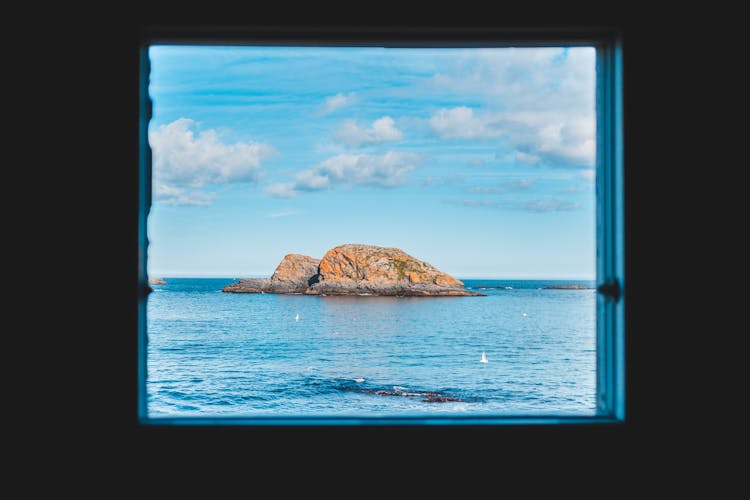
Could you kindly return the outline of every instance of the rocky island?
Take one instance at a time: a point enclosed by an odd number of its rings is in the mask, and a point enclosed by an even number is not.
[[[244,278],[223,288],[222,292],[237,293],[266,293],[322,295],[430,296],[485,296],[483,294],[466,290],[463,283],[426,262],[417,259],[397,248],[380,247],[375,245],[347,244],[330,249],[321,260],[298,254],[287,254],[269,279]]]
[[[547,286],[543,289],[550,290],[587,290],[592,288],[587,286],[581,285],[554,285],[550,286]]]

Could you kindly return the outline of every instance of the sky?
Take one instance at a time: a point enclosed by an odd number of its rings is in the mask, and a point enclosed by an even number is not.
[[[594,279],[595,269],[595,51],[592,47],[508,48],[443,48],[151,46],[150,94],[154,112],[149,127],[153,172],[153,203],[148,222],[150,275],[164,277],[269,277],[285,254],[296,253],[321,258],[328,249],[350,242],[399,248],[458,278],[553,279]]]

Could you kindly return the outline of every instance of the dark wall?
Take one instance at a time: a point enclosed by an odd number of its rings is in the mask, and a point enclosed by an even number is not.
[[[502,6],[499,16],[480,3],[473,8],[469,5],[424,8],[412,14],[386,9],[374,13],[349,5],[332,12],[314,5],[264,12],[249,6],[249,13],[234,16],[206,10],[116,9],[102,13],[100,22],[62,25],[69,37],[46,53],[50,82],[65,90],[64,107],[54,116],[59,128],[74,132],[72,149],[57,159],[59,179],[74,187],[63,197],[67,210],[58,223],[76,219],[57,243],[58,252],[68,263],[69,280],[78,284],[69,311],[80,301],[88,307],[68,317],[65,328],[77,332],[64,343],[75,342],[68,378],[55,380],[55,415],[74,415],[58,421],[64,446],[73,446],[77,435],[90,444],[87,455],[106,457],[133,452],[151,464],[168,455],[169,459],[215,456],[240,450],[276,465],[305,463],[322,449],[334,453],[342,467],[382,454],[402,466],[429,461],[439,467],[472,463],[489,450],[495,450],[491,465],[515,457],[516,465],[561,468],[577,460],[583,470],[603,469],[618,463],[654,476],[659,457],[690,452],[683,429],[692,415],[685,410],[687,374],[672,362],[681,355],[680,343],[693,338],[669,307],[677,300],[674,294],[664,294],[664,281],[679,280],[684,257],[667,244],[692,227],[676,198],[674,142],[683,89],[672,80],[683,59],[664,50],[687,29],[672,11],[601,8],[593,10],[562,5],[526,4],[525,8]],[[195,23],[230,27],[244,24],[302,26],[393,26],[463,26],[476,27],[541,25],[546,27],[615,26],[622,30],[624,43],[626,163],[628,420],[625,424],[588,427],[439,429],[367,429],[141,428],[136,423],[136,344],[138,47],[144,30],[153,25],[178,26]],[[677,154],[686,173],[695,159]],[[89,314],[88,304],[94,304],[95,315]]]

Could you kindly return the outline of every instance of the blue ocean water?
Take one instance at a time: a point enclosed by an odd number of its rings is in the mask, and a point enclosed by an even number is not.
[[[487,297],[349,297],[221,293],[221,289],[235,279],[165,278],[167,285],[154,285],[148,300],[147,395],[149,416],[392,416],[415,415],[593,415],[595,411],[595,290],[545,290],[548,285],[577,284],[593,287],[592,281],[463,280],[467,288],[480,290]],[[488,362],[479,362],[484,351]]]

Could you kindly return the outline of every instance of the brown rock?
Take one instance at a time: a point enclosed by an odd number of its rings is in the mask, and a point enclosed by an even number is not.
[[[418,296],[447,295],[445,296],[482,295],[464,289],[463,283],[426,262],[417,259],[397,248],[382,247],[371,245],[347,244],[330,249],[320,261],[317,282],[310,286],[308,293],[339,295],[368,294],[379,295]]]
[[[236,283],[228,285],[222,289],[223,292],[240,293],[265,293],[266,290],[270,289],[270,279],[243,278]]]
[[[236,293],[304,293],[317,276],[319,259],[297,254],[287,254],[277,267],[270,279],[245,278],[225,287],[222,291]]]
[[[390,248],[371,245],[347,244],[330,249],[321,260],[298,254],[287,254],[269,279],[242,279],[224,288],[223,292],[244,293],[297,293],[331,295],[379,295],[402,296],[481,296],[485,294],[465,290],[463,283],[426,262],[417,259],[397,248]]]
[[[282,261],[277,267],[270,279],[272,283],[279,285],[285,283],[296,288],[306,288],[313,283],[311,282],[318,273],[318,268],[320,260],[308,256],[297,254],[287,254]]]
[[[409,271],[405,273],[411,283],[417,283],[421,282],[421,280],[420,276],[417,272]]]

